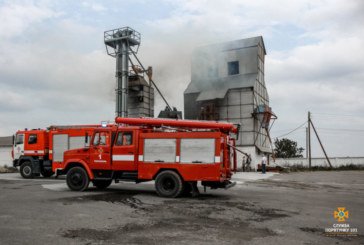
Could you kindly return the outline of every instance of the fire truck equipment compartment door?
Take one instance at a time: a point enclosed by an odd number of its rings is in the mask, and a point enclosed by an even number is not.
[[[68,135],[66,134],[54,134],[53,137],[53,161],[58,162],[63,162],[64,152],[68,150]]]
[[[190,139],[181,139],[181,163],[214,163],[215,161],[215,140],[214,138],[204,139],[198,139],[192,138]]]
[[[145,139],[144,142],[144,162],[167,162],[171,163],[176,161],[176,139]]]
[[[84,148],[85,146],[85,136],[74,136],[69,138],[69,149],[73,149]]]

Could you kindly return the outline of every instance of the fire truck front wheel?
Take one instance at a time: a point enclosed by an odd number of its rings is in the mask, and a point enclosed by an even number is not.
[[[156,192],[157,192],[159,196],[164,197],[173,198],[177,197],[182,193],[183,189],[183,182],[181,178],[176,172],[170,170],[166,170],[161,172],[156,176],[155,183]]]
[[[73,167],[67,172],[67,176],[66,178],[68,187],[72,190],[75,191],[83,191],[87,189],[90,181],[87,173],[84,168],[80,167]]]
[[[20,167],[20,173],[23,178],[29,179],[34,177],[32,165],[33,164],[29,161],[25,161],[27,162],[23,162]]]

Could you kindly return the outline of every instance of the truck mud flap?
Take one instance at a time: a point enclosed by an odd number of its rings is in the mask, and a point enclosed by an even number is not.
[[[227,189],[228,189],[235,186],[236,184],[235,180],[234,182],[232,182],[228,181],[230,182],[226,184],[224,188]]]
[[[200,183],[204,186],[209,187],[212,189],[216,189],[221,188],[228,189],[236,185],[236,182],[232,182],[227,180],[223,182],[213,182],[203,181]]]

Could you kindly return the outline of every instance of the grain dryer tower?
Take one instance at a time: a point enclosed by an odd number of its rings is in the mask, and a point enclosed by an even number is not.
[[[152,71],[151,67],[147,70],[141,65],[139,60],[136,55],[140,44],[140,33],[129,27],[125,27],[107,31],[104,32],[104,41],[108,55],[116,58],[116,75],[117,81],[116,90],[116,117],[154,117],[154,91],[151,85],[151,81]],[[134,64],[131,58],[132,56],[141,66],[134,65]],[[149,79],[149,83],[144,79],[144,75],[147,75]]]
[[[191,81],[184,93],[184,111],[186,119],[192,119],[226,121],[241,124],[239,140],[237,142],[239,149],[249,154],[252,159],[252,166],[254,169],[264,153],[268,154],[272,154],[271,141],[269,135],[269,128],[271,124],[271,118],[276,118],[269,106],[269,98],[265,83],[264,74],[264,60],[266,53],[263,38],[261,36],[201,47],[196,49],[192,54]]]

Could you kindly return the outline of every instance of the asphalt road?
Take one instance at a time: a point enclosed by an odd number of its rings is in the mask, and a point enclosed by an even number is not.
[[[83,193],[72,192],[67,189],[64,179],[42,179],[24,180],[17,174],[0,174],[0,244],[364,244],[364,171],[336,171],[334,172],[321,172],[268,175],[264,176],[257,173],[242,174],[236,175],[238,184],[229,190],[209,190],[196,198],[187,198],[167,199],[158,197],[154,191],[153,183],[138,184],[130,183],[113,184],[107,191],[99,191],[93,188]],[[333,214],[338,207],[345,207],[349,212],[349,218],[344,223],[358,229],[358,236],[352,237],[343,236],[329,237],[324,233],[325,229],[331,227],[339,222],[334,219]]]

